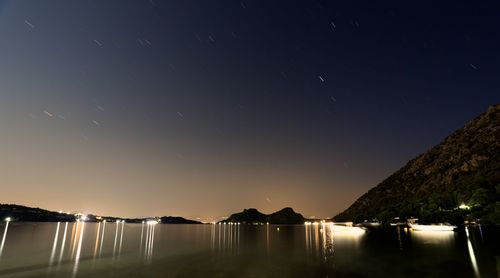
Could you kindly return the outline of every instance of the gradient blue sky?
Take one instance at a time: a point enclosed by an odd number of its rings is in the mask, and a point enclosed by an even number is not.
[[[43,207],[54,210],[79,211],[128,216],[178,215],[205,220],[216,220],[247,207],[256,207],[267,213],[290,205],[307,216],[330,217],[344,209],[358,197],[418,154],[423,152],[500,100],[500,4],[496,1],[445,1],[438,3],[414,3],[359,1],[57,1],[20,1],[0,1],[0,174],[1,202]]]

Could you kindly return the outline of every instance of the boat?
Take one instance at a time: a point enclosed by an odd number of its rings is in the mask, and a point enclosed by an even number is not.
[[[360,227],[371,228],[376,228],[381,227],[382,223],[375,219],[370,221],[366,220],[356,225],[356,226]]]
[[[403,226],[407,226],[408,222],[406,220],[404,221],[399,217],[394,217],[389,223],[389,225],[394,227]]]

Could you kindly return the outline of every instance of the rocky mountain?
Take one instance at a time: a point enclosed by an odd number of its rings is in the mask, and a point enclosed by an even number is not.
[[[233,214],[228,218],[222,222],[237,222],[247,224],[267,223],[274,224],[303,224],[305,219],[301,214],[297,213],[291,208],[285,208],[281,210],[268,215],[260,212],[257,209],[252,208],[248,209],[244,209],[242,212]]]
[[[268,222],[272,224],[303,224],[305,220],[301,213],[297,213],[291,208],[288,207],[273,213],[268,216]]]
[[[402,168],[362,196],[346,210],[333,218],[338,221],[352,220],[356,222],[374,218],[387,221],[395,217],[417,217],[423,222],[460,222],[465,219],[479,219],[485,223],[500,223],[500,104],[490,107],[486,112],[469,122],[461,129],[448,136],[443,142],[410,161]]]
[[[165,216],[160,218],[162,224],[202,224],[201,222],[192,220],[186,219],[182,217],[170,216]]]

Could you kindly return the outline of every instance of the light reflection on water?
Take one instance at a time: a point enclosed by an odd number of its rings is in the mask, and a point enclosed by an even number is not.
[[[469,231],[469,227],[466,227],[465,230],[467,238],[467,242],[468,250],[471,261],[476,277],[480,277],[479,269],[478,267],[474,249],[472,244],[471,241]],[[480,229],[482,228],[480,227],[479,227]],[[481,233],[481,230],[480,231]]]
[[[80,259],[82,246],[84,232],[85,230],[85,222],[77,222],[77,235],[75,238],[76,242],[78,242],[78,247],[77,245],[75,259],[72,275],[73,274],[72,276],[75,277],[77,273]]]
[[[61,264],[64,252],[66,240],[68,225],[70,223],[66,222],[65,225],[64,232],[63,234],[61,246],[59,258],[58,262],[58,266],[62,265]]]
[[[9,221],[5,223],[7,224],[5,225],[3,234],[1,243],[0,244],[0,259],[1,259],[3,252],[3,250],[5,245],[6,237],[8,229],[10,223]]]
[[[413,231],[412,233],[412,237],[416,240],[425,244],[450,245],[453,244],[454,239],[456,233],[452,231]]]
[[[146,223],[146,234],[145,239],[146,245],[145,243],[144,258],[146,263],[150,264],[152,260],[153,256],[154,237],[155,233],[156,224],[154,223]],[[142,242],[142,238],[141,236],[141,240]]]
[[[101,257],[103,248],[104,240],[105,231],[106,225],[107,222],[105,220],[102,224],[103,228],[102,228],[100,244],[99,251],[99,258]]]
[[[60,226],[60,222],[58,222],[56,227],[56,231],[54,239],[53,244],[52,250],[49,263],[49,270],[52,266],[55,254],[58,241],[59,230]]]
[[[224,270],[227,265],[250,265],[256,268],[248,271],[273,271],[274,267],[283,269],[300,269],[309,271],[323,271],[325,276],[340,271],[347,273],[370,275],[369,269],[377,268],[374,273],[384,273],[385,268],[395,267],[392,262],[400,260],[401,268],[410,268],[414,265],[427,266],[431,263],[451,263],[447,259],[477,277],[481,274],[491,274],[495,269],[480,259],[486,257],[479,244],[483,244],[483,232],[473,228],[466,229],[462,236],[454,232],[414,232],[395,230],[390,238],[377,239],[377,233],[366,232],[357,228],[348,228],[326,223],[314,225],[278,226],[274,225],[250,226],[232,224],[212,225],[158,225],[154,223],[128,224],[121,222],[108,223],[64,222],[58,223],[4,223],[0,252],[0,276],[25,277],[44,275],[59,277],[95,277],[94,271],[105,273],[112,270],[124,277],[137,277],[142,275],[130,273],[131,269],[141,269],[147,277],[162,275],[166,271],[181,274],[194,259],[201,274],[211,269],[213,274]],[[414,262],[408,263],[404,256],[405,251]],[[481,240],[473,240],[476,232]],[[283,276],[297,274],[291,272]],[[164,263],[169,269],[161,267]],[[259,273],[265,276],[270,273]]]
[[[212,251],[216,251],[220,254],[231,253],[237,253],[239,249],[240,231],[240,225],[221,224],[219,225],[211,225],[210,234],[211,244],[210,244]],[[266,240],[266,245],[270,244],[269,243],[269,236]],[[266,226],[266,234],[268,232]]]
[[[97,252],[99,245],[100,236],[101,228],[101,222],[98,223],[98,224],[96,236],[94,248],[93,259],[95,263],[96,255],[97,257]],[[105,225],[105,222],[104,223]]]

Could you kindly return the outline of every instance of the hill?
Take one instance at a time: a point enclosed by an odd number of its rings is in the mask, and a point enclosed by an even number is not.
[[[202,224],[201,222],[192,220],[186,219],[182,217],[168,216],[164,216],[160,218],[162,224]]]
[[[12,204],[0,204],[0,220],[6,219],[8,216],[12,221],[21,222],[73,222],[82,217],[77,214],[72,214],[62,213],[41,209]],[[105,220],[109,222],[114,222],[118,220],[123,220],[127,223],[141,223],[148,220],[154,219],[158,219],[158,217],[141,218],[123,218],[112,216],[100,216],[89,214],[85,216],[87,222],[95,222]],[[196,221],[183,218],[183,217],[164,216],[159,218],[162,224],[201,224],[201,222]]]
[[[268,215],[264,214],[253,208],[248,209],[244,209],[242,212],[233,214],[230,217],[223,221],[221,221],[222,223],[226,222],[237,222],[247,224],[267,223],[274,224],[303,224],[305,219],[301,214],[297,213],[291,208],[285,208],[281,210]]]
[[[75,216],[71,214],[68,214],[50,211],[38,208],[33,208],[19,205],[11,204],[0,204],[0,219],[2,220],[9,217],[13,220],[17,221],[34,222],[55,222],[62,221],[60,222],[71,221],[75,221]]]
[[[386,222],[394,217],[417,217],[423,222],[440,222],[445,221],[459,223],[465,219],[479,219],[483,222],[490,223],[500,223],[500,105],[496,105],[489,108],[487,112],[472,120],[461,129],[448,136],[443,142],[410,161],[402,168],[355,201],[348,209],[333,218],[337,221],[343,221],[352,220],[356,222],[375,218]]]

